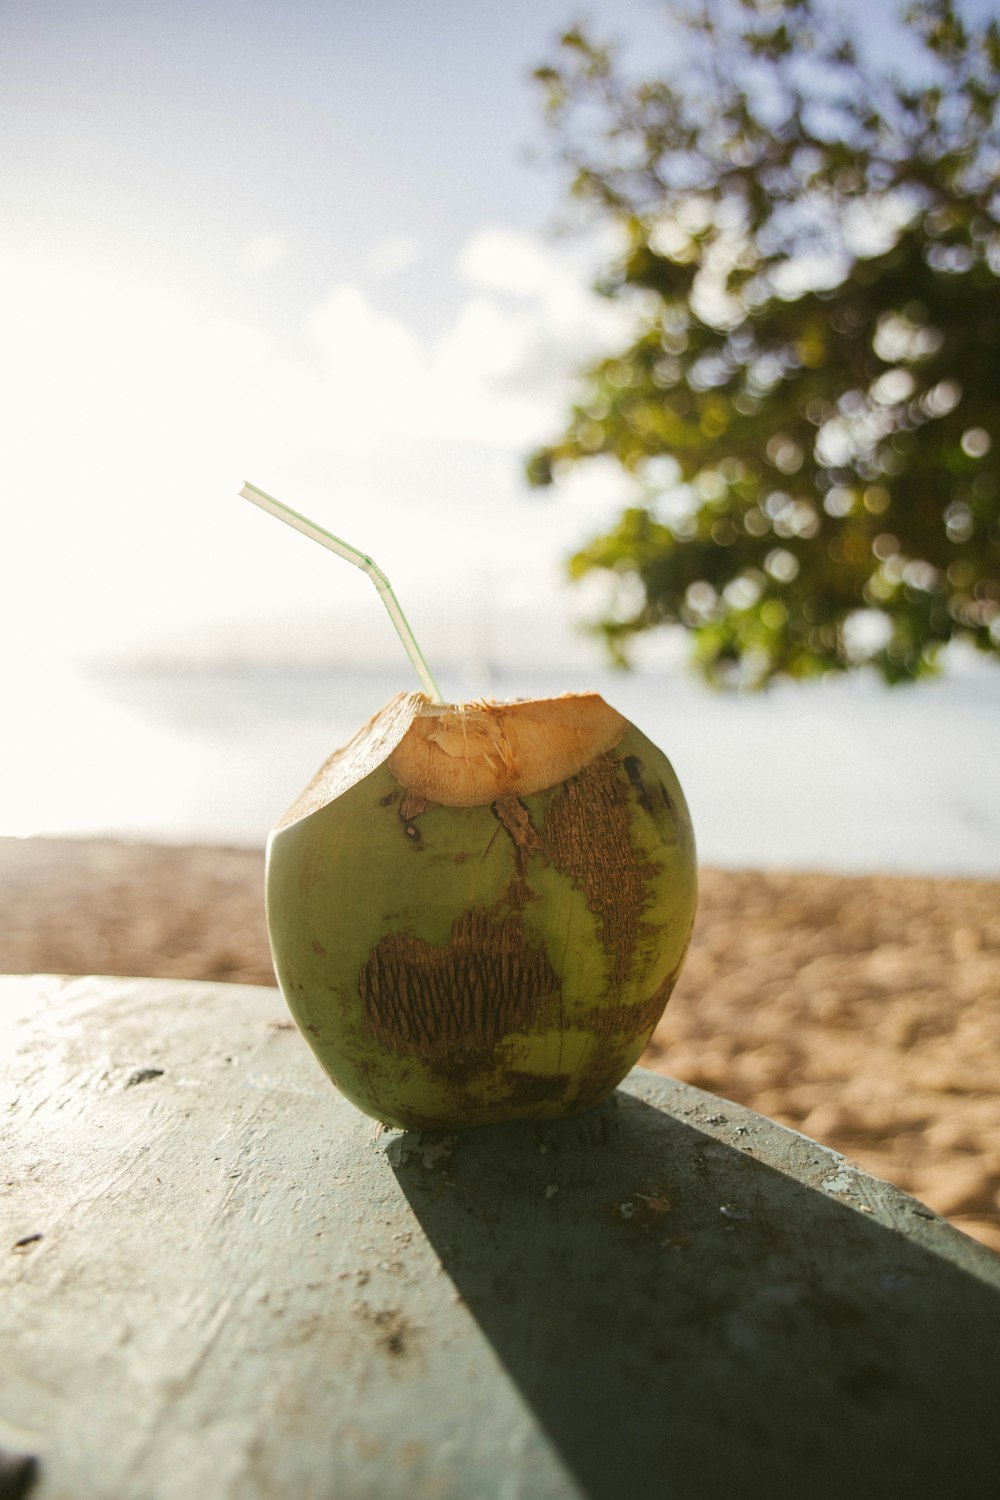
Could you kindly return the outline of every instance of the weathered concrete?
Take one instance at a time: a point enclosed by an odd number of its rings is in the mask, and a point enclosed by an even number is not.
[[[379,1131],[326,1083],[274,991],[169,980],[0,980],[5,1112],[0,1230],[0,1448],[39,1457],[38,1500],[326,1500],[521,1500],[948,1495],[992,1494],[1000,1456],[1000,1260],[904,1195],[801,1136],[693,1088],[637,1070],[607,1104],[572,1122],[504,1126],[444,1137]]]

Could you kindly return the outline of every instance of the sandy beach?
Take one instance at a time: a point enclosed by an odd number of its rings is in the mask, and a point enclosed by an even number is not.
[[[685,971],[642,1063],[754,1108],[822,1141],[924,1201],[967,1233],[1000,1253],[1000,882],[703,869],[698,923]],[[201,978],[256,984],[273,984],[263,913],[263,853],[256,850],[121,843],[109,840],[0,839],[0,971],[95,973]]]

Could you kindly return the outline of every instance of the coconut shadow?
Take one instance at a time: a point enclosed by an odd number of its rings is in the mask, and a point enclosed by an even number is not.
[[[453,1284],[582,1496],[590,1500],[708,1500],[719,1495],[842,1499],[846,1495],[979,1497],[992,1492],[1000,1459],[1000,1261],[893,1188],[846,1169],[838,1186],[835,1153],[698,1090],[638,1072],[607,1103],[573,1121],[472,1130],[454,1138],[446,1172],[426,1170],[422,1136],[404,1132],[387,1154],[404,1193]],[[856,1207],[837,1201],[848,1190]]]

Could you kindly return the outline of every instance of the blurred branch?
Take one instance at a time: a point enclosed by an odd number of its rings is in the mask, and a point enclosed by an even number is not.
[[[617,240],[598,287],[633,310],[633,336],[585,373],[562,433],[527,462],[530,482],[547,486],[567,468],[600,455],[613,458],[633,477],[638,497],[616,526],[576,554],[570,573],[606,577],[609,607],[596,624],[618,660],[634,635],[668,623],[692,632],[697,663],[712,681],[760,685],[780,674],[802,675],[872,664],[891,682],[933,671],[942,646],[958,637],[996,654],[1000,640],[1000,27],[967,27],[949,0],[921,0],[904,23],[920,50],[919,76],[903,81],[866,63],[821,0],[704,0],[671,10],[668,58],[659,76],[636,80],[626,72],[621,53],[577,28],[563,36],[555,58],[538,70],[553,146],[571,193]]]

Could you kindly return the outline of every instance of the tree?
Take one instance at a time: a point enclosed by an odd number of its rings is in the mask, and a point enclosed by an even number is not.
[[[597,626],[622,662],[635,635],[672,622],[692,632],[696,663],[713,682],[755,685],[871,663],[891,682],[932,672],[942,646],[958,637],[1000,654],[1000,26],[966,26],[950,0],[920,0],[899,28],[913,55],[904,82],[864,61],[822,0],[674,0],[673,66],[659,79],[632,81],[618,52],[575,28],[562,37],[555,60],[537,71],[559,160],[571,176],[571,194],[615,239],[597,290],[629,307],[633,326],[627,346],[586,370],[564,432],[527,462],[530,482],[546,486],[568,467],[605,456],[634,478],[636,497],[613,527],[570,559],[571,577],[602,571],[612,583],[607,615]]]

